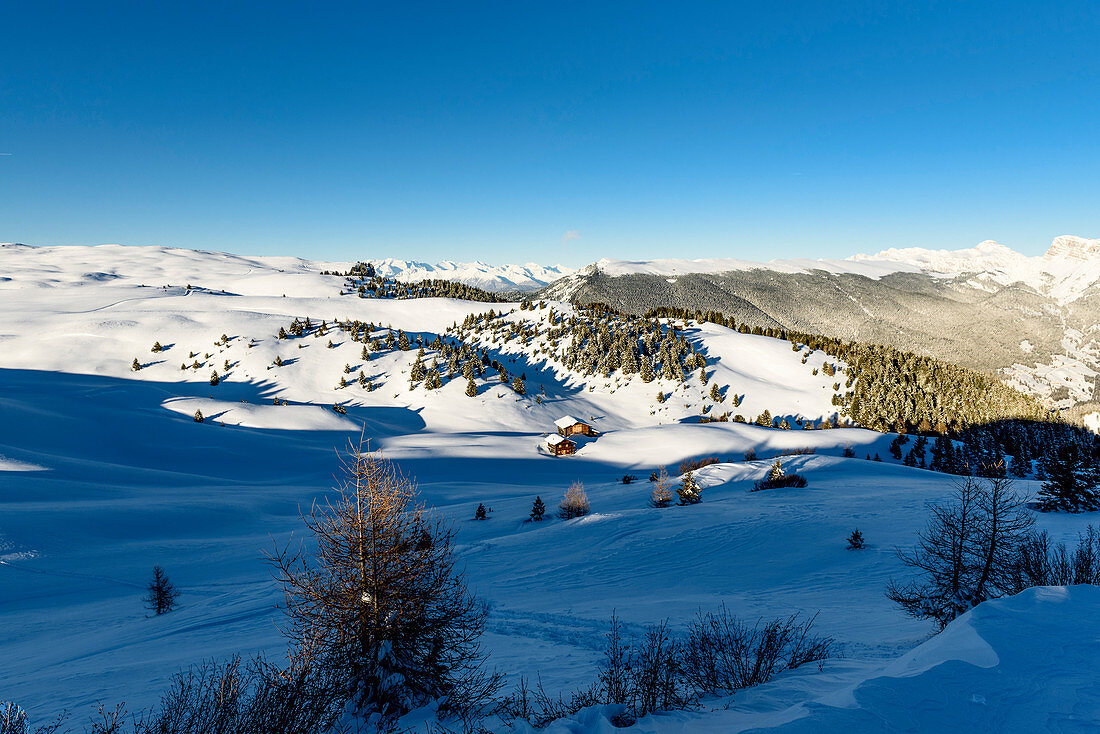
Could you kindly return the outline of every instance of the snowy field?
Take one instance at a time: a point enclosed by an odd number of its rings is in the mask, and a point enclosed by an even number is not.
[[[460,378],[433,392],[407,390],[413,351],[383,351],[365,362],[343,332],[283,341],[274,336],[294,318],[357,319],[432,338],[470,315],[514,306],[441,299],[379,300],[340,295],[343,278],[320,275],[302,260],[255,259],[159,248],[2,248],[0,256],[0,700],[17,700],[39,721],[68,708],[78,728],[97,701],[134,710],[153,704],[175,671],[206,659],[284,649],[266,550],[301,530],[299,515],[333,486],[337,449],[361,431],[419,483],[422,501],[456,523],[460,554],[475,590],[492,605],[486,640],[493,665],[515,678],[539,676],[549,690],[571,690],[591,683],[613,610],[634,630],[667,617],[675,627],[722,603],[746,618],[815,614],[818,632],[836,637],[838,657],[693,711],[650,717],[637,731],[880,731],[931,731],[946,721],[967,722],[963,730],[1005,731],[1005,712],[1035,708],[1019,731],[1069,731],[1100,709],[1096,680],[1071,675],[1096,661],[1097,635],[1067,639],[1066,627],[1097,629],[1100,601],[1095,589],[1037,590],[981,607],[927,643],[934,626],[907,618],[882,595],[888,578],[904,574],[893,547],[911,543],[927,517],[923,506],[951,493],[951,477],[890,462],[888,436],[857,429],[781,430],[734,423],[696,423],[707,390],[693,378],[683,385],[572,376],[530,354],[506,350],[510,371],[527,373],[527,397],[490,380],[470,399]],[[712,380],[745,397],[737,412],[819,421],[832,415],[833,378],[819,372],[824,356],[793,350],[790,344],[703,324],[684,332],[713,364]],[[696,472],[704,495],[699,506],[648,508],[650,470],[712,454],[724,461]],[[567,413],[592,422],[602,435],[584,442],[575,456],[552,458],[541,448],[554,420]],[[536,494],[552,509],[573,480],[585,482],[593,514],[571,521],[524,522]],[[183,590],[178,611],[150,619],[139,599],[155,562]],[[816,453],[790,457],[788,465],[807,477],[809,486],[750,493],[777,453],[807,448]],[[1040,516],[1056,539],[1073,539],[1091,517]],[[611,730],[597,710],[552,731]],[[845,537],[858,526],[870,547],[847,551]],[[361,369],[377,388],[369,393],[351,380]],[[1038,658],[1046,661],[1042,680],[1023,671]],[[479,502],[492,510],[485,522],[472,519]],[[658,388],[673,394],[663,406],[654,400]],[[348,364],[350,386],[335,389]],[[518,310],[506,318],[539,318]]]

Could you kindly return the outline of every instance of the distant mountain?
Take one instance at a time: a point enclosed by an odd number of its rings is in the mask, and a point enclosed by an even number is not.
[[[576,270],[559,265],[544,266],[533,263],[522,265],[507,265],[493,266],[482,262],[462,263],[443,261],[435,264],[390,258],[369,260],[381,275],[406,282],[428,279],[442,279],[455,281],[490,291],[505,292],[524,292],[537,290],[560,278],[573,274]]]
[[[842,260],[775,260],[764,263],[729,259],[624,261],[603,259],[555,282],[535,294],[542,297],[604,303],[637,314],[659,306],[720,311],[750,325],[772,326],[893,345],[1000,375],[1010,383],[1061,408],[1092,400],[1100,370],[1100,240],[1066,235],[1056,238],[1045,255],[1030,258],[990,240],[963,250],[892,249]]]

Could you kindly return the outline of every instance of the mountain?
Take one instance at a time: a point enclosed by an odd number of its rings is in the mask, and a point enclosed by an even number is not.
[[[1096,324],[1100,323],[1100,240],[1062,235],[1042,257],[1027,257],[991,240],[964,250],[892,249],[842,260],[775,260],[765,263],[737,260],[601,260],[538,291],[536,296],[605,303],[629,313],[642,313],[658,306],[720,311],[752,326],[776,327],[891,345],[997,374],[1015,386],[1065,409],[1092,400],[1100,367],[1100,344],[1096,340]]]
[[[137,247],[116,245],[39,247],[13,243],[0,243],[7,262],[50,263],[52,258],[67,258],[72,267],[68,270],[56,269],[62,277],[123,278],[152,282],[209,280],[211,272],[207,265],[211,262],[219,262],[218,277],[250,276],[262,271],[308,274],[325,270],[344,272],[355,263],[321,261],[290,257],[252,257],[215,252],[158,246]],[[558,279],[572,274],[575,270],[560,265],[546,266],[535,264],[494,266],[482,262],[464,263],[444,261],[435,264],[391,258],[370,259],[364,256],[363,261],[371,262],[381,275],[405,282],[433,279],[451,280],[490,291],[513,293],[537,290]],[[250,288],[255,286],[255,277],[247,279]],[[207,284],[222,289],[226,285]],[[45,277],[43,285],[51,280]]]
[[[428,279],[442,279],[455,281],[489,291],[506,292],[524,292],[537,290],[554,281],[572,274],[576,270],[559,265],[544,266],[533,263],[522,265],[507,265],[493,266],[481,262],[465,263],[442,261],[434,265],[422,262],[387,258],[379,260],[369,260],[380,275],[406,282],[412,282]]]

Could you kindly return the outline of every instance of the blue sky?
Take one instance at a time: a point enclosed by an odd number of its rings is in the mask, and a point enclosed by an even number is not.
[[[336,259],[380,257],[584,264],[599,258],[841,256],[893,246],[964,247],[988,238],[1036,255],[1058,234],[1100,235],[1100,7],[1093,3],[787,3],[533,3],[262,4],[226,3],[5,3],[0,12],[0,153],[0,217],[0,240],[44,244],[151,244]]]

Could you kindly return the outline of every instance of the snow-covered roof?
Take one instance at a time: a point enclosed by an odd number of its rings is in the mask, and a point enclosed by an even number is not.
[[[555,426],[559,428],[566,428],[574,425],[578,423],[583,423],[583,422],[571,416],[567,415],[555,421]]]
[[[552,434],[547,437],[547,444],[550,446],[556,446],[564,442],[569,442],[569,439],[557,434]]]

